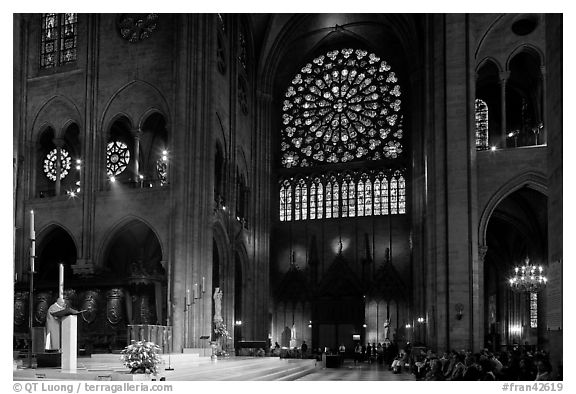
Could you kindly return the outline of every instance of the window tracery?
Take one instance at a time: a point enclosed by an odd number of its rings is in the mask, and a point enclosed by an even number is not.
[[[121,141],[112,141],[107,144],[107,164],[106,162],[107,174],[109,176],[115,176],[120,174],[125,171],[130,161],[130,151],[128,148],[127,144]]]
[[[310,175],[295,174],[295,168],[360,161],[380,160],[387,168],[396,160],[403,160],[404,156],[401,90],[397,77],[388,64],[373,53],[360,49],[345,48],[330,51],[313,59],[295,75],[285,93],[282,105],[282,124],[280,147],[282,165],[291,178],[280,181],[280,221],[363,217],[377,215],[406,214],[406,185],[402,163],[392,165],[396,171],[389,168],[358,170]],[[293,215],[288,211],[287,198],[289,194],[294,196]]]
[[[57,180],[58,153],[58,149],[53,149],[48,153],[44,162],[44,172],[48,179],[55,181]],[[64,179],[68,174],[71,167],[71,158],[68,152],[64,149],[60,147],[60,180]]]
[[[293,79],[285,94],[282,119],[283,125],[281,146],[283,166],[287,168],[296,167],[306,167],[317,164],[348,162],[356,160],[377,160],[385,158],[396,159],[403,149],[400,141],[403,137],[401,107],[401,90],[396,76],[389,65],[374,54],[361,49],[346,48],[339,50],[334,50],[316,58],[312,62],[305,65]]]

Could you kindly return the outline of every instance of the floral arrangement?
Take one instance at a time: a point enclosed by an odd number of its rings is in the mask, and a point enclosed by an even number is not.
[[[125,367],[130,368],[130,373],[137,374],[135,373],[157,374],[157,365],[161,363],[162,361],[159,355],[160,347],[153,342],[143,341],[132,341],[132,343],[124,348],[121,352],[121,359]]]
[[[216,324],[215,323],[214,333],[216,338],[221,338],[232,339],[228,331],[226,326],[224,322],[220,322]]]

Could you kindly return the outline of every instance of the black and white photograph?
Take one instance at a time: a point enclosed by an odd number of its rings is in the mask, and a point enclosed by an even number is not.
[[[334,381],[358,382],[358,388],[406,390],[422,389],[416,382],[441,381],[441,389],[505,391],[564,391],[564,238],[563,177],[564,17],[563,11],[543,12],[387,12],[383,4],[357,12],[308,11],[304,8],[284,12],[212,6],[209,12],[176,11],[150,13],[106,12],[52,12],[47,4],[12,14],[12,92],[13,144],[11,224],[3,248],[12,250],[5,275],[6,298],[13,303],[11,392],[144,391],[215,390],[226,382],[252,382],[239,388],[255,390],[295,390],[291,382],[260,386],[256,382],[301,381],[318,391],[312,382],[324,382],[330,390],[340,391]],[[135,4],[118,10],[149,10]],[[75,10],[53,4],[57,11]]]

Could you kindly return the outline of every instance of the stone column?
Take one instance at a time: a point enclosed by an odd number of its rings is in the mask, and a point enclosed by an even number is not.
[[[55,138],[53,141],[56,146],[56,172],[55,191],[55,195],[58,196],[61,194],[61,171],[62,173],[61,162],[62,148],[64,144],[65,141],[61,138]]]
[[[546,99],[547,95],[546,72],[546,68],[543,64],[540,68],[541,74],[540,73],[541,87],[541,96],[540,121],[543,127],[540,129],[538,134],[536,134],[536,144],[547,144],[547,134],[546,132],[548,124],[547,123],[547,101]]]
[[[506,104],[506,87],[510,72],[505,71],[500,73],[500,77],[499,82],[500,87],[501,121],[501,143],[500,148],[506,148],[507,130]]]
[[[134,165],[133,170],[134,178],[134,182],[139,183],[140,183],[140,179],[139,174],[140,176],[139,167],[139,152],[140,148],[141,130],[137,128],[136,128],[132,130],[132,135],[134,139]]]

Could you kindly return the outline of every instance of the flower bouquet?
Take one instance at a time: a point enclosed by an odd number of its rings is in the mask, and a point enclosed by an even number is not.
[[[161,363],[162,361],[159,355],[160,347],[152,342],[144,341],[133,341],[130,345],[126,346],[121,352],[121,359],[126,367],[130,369],[130,373],[135,374],[150,374],[157,375],[157,365]]]

